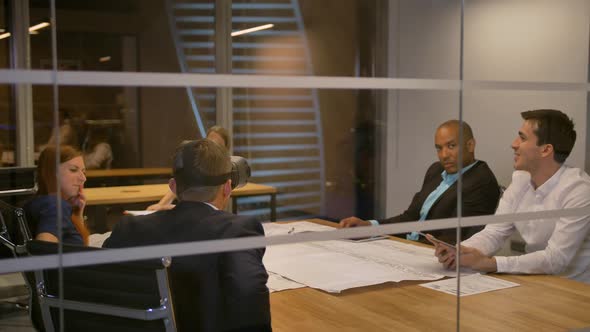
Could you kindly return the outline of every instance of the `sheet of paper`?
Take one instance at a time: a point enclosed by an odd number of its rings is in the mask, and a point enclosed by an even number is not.
[[[461,278],[460,297],[472,295],[503,289],[520,286],[519,284],[512,282],[480,274],[474,274]],[[456,296],[457,292],[457,282],[456,278],[439,281],[422,284],[420,286],[439,291]]]
[[[267,282],[267,286],[271,293],[285,290],[307,287],[304,285],[288,279],[278,274],[268,271],[269,277]]]
[[[265,231],[265,236],[271,236],[284,235],[296,233],[308,232],[332,231],[336,228],[305,221],[299,221],[297,222],[287,223],[283,224],[275,223],[267,222],[269,223],[262,223]]]
[[[126,210],[125,209],[124,214],[136,216],[147,215],[151,214],[157,211],[153,210]]]
[[[329,292],[339,292],[351,288],[378,284],[390,281],[397,282],[404,280],[436,280],[448,275],[454,275],[452,271],[446,271],[434,256],[434,250],[388,240],[380,240],[371,242],[355,243],[347,241],[333,241],[311,242],[272,246],[267,248],[264,258],[264,264],[268,270],[302,284]]]
[[[88,241],[89,240],[88,246],[93,247],[102,247],[102,245],[107,238],[111,236],[111,232],[105,232],[107,233],[99,234],[97,233],[89,235]]]

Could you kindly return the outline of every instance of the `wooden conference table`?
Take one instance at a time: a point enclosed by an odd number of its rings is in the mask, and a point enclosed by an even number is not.
[[[149,185],[118,186],[110,187],[85,188],[84,192],[86,196],[88,206],[132,203],[153,202],[159,201],[169,190],[168,184],[153,184]],[[271,221],[276,221],[276,195],[277,191],[275,187],[252,183],[248,183],[243,187],[232,190],[233,212],[237,214],[237,199],[241,197],[266,195],[270,195],[270,207],[271,213],[270,217]]]
[[[419,286],[420,281],[406,281],[351,289],[338,294],[332,294],[310,288],[304,288],[273,293],[270,297],[273,330],[278,332],[289,331],[297,332],[308,331],[456,331],[456,297]],[[493,274],[494,277],[518,283],[521,286],[461,298],[460,325],[462,331],[564,331],[590,327],[590,285],[554,276],[538,275],[509,275]]]

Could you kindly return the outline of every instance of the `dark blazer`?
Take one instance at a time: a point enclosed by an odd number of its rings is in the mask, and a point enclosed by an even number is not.
[[[463,174],[462,183],[462,217],[494,214],[500,197],[500,189],[494,174],[486,163],[480,160],[470,169]],[[424,202],[431,192],[435,190],[442,181],[441,173],[445,170],[439,162],[435,162],[427,170],[421,190],[415,194],[411,203],[407,210],[398,216],[378,221],[382,224],[415,221],[420,220],[420,211]],[[434,202],[425,220],[457,217],[457,182],[451,186]],[[451,229],[440,230],[427,232],[446,242],[456,243],[456,229]],[[462,231],[462,239],[468,238],[483,227],[464,227]]]
[[[271,331],[270,316],[269,292],[266,284],[268,275],[262,261],[264,252],[263,248],[230,252],[178,257],[173,257],[169,276],[178,331]],[[126,217],[117,223],[110,238],[105,241],[103,247],[114,248],[233,238],[249,236],[263,236],[264,232],[262,225],[252,217],[238,216],[222,211],[218,211],[204,203],[182,201],[172,210],[156,212],[150,215],[137,217]]]

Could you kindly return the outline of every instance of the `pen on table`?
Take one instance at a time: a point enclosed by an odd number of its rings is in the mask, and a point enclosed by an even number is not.
[[[288,232],[287,234],[292,234],[295,230],[295,229],[293,226]]]
[[[423,236],[428,239],[440,244],[444,245],[453,249],[455,249],[457,248],[453,245],[438,239],[431,235],[427,236],[428,235],[422,232],[416,232],[419,234]]]

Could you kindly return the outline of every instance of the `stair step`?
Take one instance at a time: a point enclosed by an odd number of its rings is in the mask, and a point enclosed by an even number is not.
[[[268,151],[283,151],[300,150],[319,149],[319,145],[315,144],[294,144],[292,145],[276,145],[254,146],[235,146],[234,149],[235,152],[239,152]]]
[[[303,47],[302,43],[298,42],[288,43],[271,43],[263,42],[265,43],[243,42],[236,42],[231,44],[234,49],[278,49],[284,48],[293,49],[302,49]]]
[[[267,125],[291,125],[295,126],[300,125],[315,125],[317,121],[313,120],[234,120],[234,126],[244,126]]]
[[[274,157],[272,158],[250,158],[249,157],[248,162],[253,165],[260,164],[273,164],[280,163],[297,162],[320,161],[320,157]]]
[[[262,10],[287,9],[293,9],[293,6],[290,4],[267,3],[266,3],[232,3],[232,9],[247,10]]]
[[[252,171],[252,176],[255,177],[260,177],[273,176],[284,175],[303,174],[307,174],[320,173],[322,169],[316,168],[309,168],[305,169],[293,169],[289,170],[289,169],[274,170]]]
[[[317,133],[313,132],[304,132],[282,133],[264,133],[257,132],[253,133],[240,133],[234,134],[234,139],[244,139],[267,138],[298,138],[313,137],[317,137]]]
[[[194,35],[201,36],[213,36],[214,34],[214,30],[212,29],[178,29],[178,31],[179,35],[184,36],[196,36]]]

